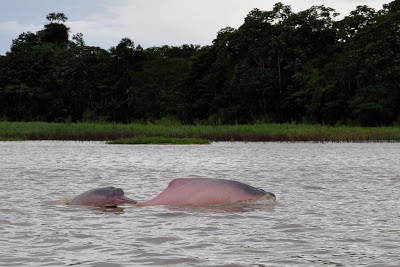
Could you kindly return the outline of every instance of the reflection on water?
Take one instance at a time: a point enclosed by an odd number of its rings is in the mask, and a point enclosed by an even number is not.
[[[225,212],[229,213],[242,212],[248,212],[255,211],[258,209],[264,209],[268,208],[268,206],[272,207],[278,202],[270,197],[263,197],[257,200],[253,200],[231,203],[227,203],[216,205],[199,206],[197,205],[186,205],[177,207],[169,206],[165,206],[172,210],[180,210],[188,212],[192,211],[193,212],[199,212],[203,213],[212,212]],[[147,207],[142,207],[145,208]]]
[[[116,207],[93,207],[94,210],[104,212],[116,213],[120,213],[124,212],[124,208],[123,207],[119,207],[115,206]]]
[[[0,266],[39,265],[120,266],[163,265],[193,266],[323,266],[397,266],[400,261],[398,250],[400,243],[400,193],[400,144],[388,143],[349,144],[345,143],[214,143],[208,146],[111,146],[98,142],[0,142],[0,202]],[[150,199],[164,190],[173,178],[194,176],[221,178],[238,180],[274,193],[277,197],[276,203],[268,199],[257,201],[205,207],[186,206],[181,207],[121,205],[117,208],[106,208],[71,206],[59,201],[67,196],[65,200],[92,188],[112,185],[124,189],[126,196],[142,201]]]

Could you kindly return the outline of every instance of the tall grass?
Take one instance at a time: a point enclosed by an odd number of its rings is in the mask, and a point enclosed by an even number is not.
[[[218,125],[216,126],[208,125],[150,124],[141,124],[137,123],[127,124],[99,123],[56,123],[34,122],[10,122],[0,121],[0,140],[102,140],[116,140],[126,138],[141,137],[162,137],[185,138],[200,138],[215,141],[284,141],[351,142],[374,141],[391,141],[400,142],[400,126],[382,127],[365,127],[331,126],[300,124],[266,124],[244,125]]]

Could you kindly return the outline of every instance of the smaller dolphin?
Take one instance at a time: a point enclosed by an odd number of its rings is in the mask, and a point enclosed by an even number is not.
[[[124,195],[124,191],[120,188],[116,188],[112,186],[107,187],[99,188],[92,189],[81,194],[72,199],[72,201],[68,204],[73,205],[99,206],[101,207],[110,206],[117,206],[118,204],[127,203],[135,204],[138,202],[125,196]]]

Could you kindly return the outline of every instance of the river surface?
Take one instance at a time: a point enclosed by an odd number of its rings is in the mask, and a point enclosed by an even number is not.
[[[209,145],[109,145],[99,142],[26,141],[22,142],[0,142],[0,266],[7,266],[393,266],[400,266],[400,143],[213,143]],[[231,179],[247,183],[274,193],[278,202],[256,202],[214,207],[140,207],[129,205],[106,209],[65,205],[62,199],[76,195],[92,188],[110,185],[123,188],[127,196],[139,201],[148,200],[164,190],[170,181],[180,177],[207,177]]]

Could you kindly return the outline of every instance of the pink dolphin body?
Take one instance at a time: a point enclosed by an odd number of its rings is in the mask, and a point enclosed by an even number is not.
[[[141,202],[136,205],[141,206],[170,205],[172,206],[193,205],[205,206],[206,205],[213,205],[234,202],[257,199],[264,196],[271,197],[275,199],[275,195],[258,188],[239,182],[230,180],[206,178],[182,178],[173,180],[163,192],[149,201]]]
[[[76,205],[97,206],[117,206],[118,204],[127,203],[136,204],[136,201],[125,196],[123,190],[119,188],[111,187],[98,188],[92,189],[81,194],[75,197],[70,203],[70,205]]]

